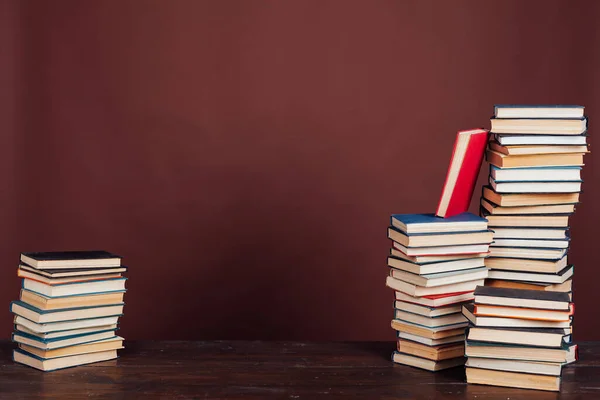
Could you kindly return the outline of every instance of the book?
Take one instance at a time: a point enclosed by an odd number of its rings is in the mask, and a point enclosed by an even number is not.
[[[52,371],[96,362],[105,361],[118,358],[116,350],[112,350],[57,358],[51,359],[44,359],[16,348],[13,352],[13,360],[18,363],[23,364],[42,371]]]
[[[510,119],[529,118],[539,118],[580,119],[584,117],[584,107],[576,105],[495,105],[494,109],[496,118],[506,118]]]
[[[569,238],[562,239],[558,240],[546,239],[531,239],[509,238],[495,238],[493,245],[496,247],[537,248],[566,249],[569,247]]]
[[[521,155],[544,154],[569,153],[589,153],[587,145],[518,145],[516,146],[512,145],[506,146],[492,140],[489,144],[490,150],[507,155]]]
[[[487,220],[472,213],[465,212],[451,217],[443,218],[439,217],[433,214],[391,214],[391,226],[409,235],[412,234],[459,233],[470,232],[470,231],[479,232],[487,230]]]
[[[484,265],[484,258],[480,257],[459,259],[453,261],[443,262],[425,263],[421,264],[406,260],[393,257],[388,257],[387,262],[389,267],[415,274],[424,275],[453,271],[466,270],[474,268],[483,267]]]
[[[100,267],[88,268],[60,268],[44,270],[35,268],[25,264],[19,264],[19,271],[24,271],[48,278],[56,279],[57,278],[76,277],[80,277],[98,275],[113,275],[120,274],[127,271],[127,267],[122,265],[118,267],[108,267],[104,268]]]
[[[570,319],[573,314],[573,306],[571,303],[571,309],[564,311],[558,310],[518,307],[505,306],[482,304],[474,304],[473,314],[479,317],[497,317],[519,319],[526,319],[542,321],[552,321],[556,322],[565,321],[570,322]],[[552,293],[550,292],[538,292],[541,293]]]
[[[562,363],[566,362],[569,356],[569,349],[566,344],[559,348],[536,347],[527,345],[511,345],[499,343],[490,343],[467,340],[465,343],[465,356],[470,357],[488,358],[499,359],[518,360],[544,362],[551,362]]]
[[[481,207],[485,209],[490,215],[507,215],[550,214],[572,214],[575,209],[575,204],[540,205],[536,206],[523,206],[505,207],[499,206],[481,197]]]
[[[496,167],[492,165],[490,168],[490,176],[497,182],[558,182],[562,181],[573,182],[581,182],[581,167],[572,167],[567,166],[563,167],[542,167],[520,168],[515,168],[505,169]]]
[[[549,328],[500,328],[470,327],[467,332],[467,337],[469,341],[485,342],[500,343],[539,347],[550,347],[563,348],[565,334],[563,329],[559,328],[555,329]]]
[[[67,283],[72,283],[90,281],[104,280],[117,278],[121,278],[123,276],[119,273],[115,274],[104,274],[94,275],[76,276],[55,278],[51,278],[31,272],[24,270],[19,269],[17,273],[18,277],[25,278],[47,284],[51,285],[55,285]]]
[[[388,228],[388,238],[401,245],[408,248],[417,247],[436,247],[479,244],[491,243],[493,239],[493,232],[488,230],[473,232],[459,232],[436,234],[432,233],[426,234],[407,234],[392,227]]]
[[[424,344],[403,339],[398,339],[397,344],[397,348],[398,352],[436,361],[440,361],[460,357],[462,360],[464,353],[464,343],[452,343],[434,346],[429,346]]]
[[[458,245],[424,247],[407,247],[399,243],[394,241],[392,246],[401,252],[409,256],[436,256],[459,255],[463,257],[469,254],[484,253],[488,253],[489,249],[489,243],[491,243],[491,239],[485,238],[490,241],[482,244]],[[492,230],[489,234],[493,235]]]
[[[554,119],[522,118],[517,119],[507,118],[493,118],[490,120],[491,124],[491,132],[498,134],[513,134],[542,135],[579,135],[587,131],[587,119],[583,117],[575,119]]]
[[[431,318],[451,314],[461,313],[461,303],[448,305],[441,307],[429,307],[399,300],[395,300],[395,309],[396,309],[420,315]]]
[[[45,350],[24,344],[19,344],[20,349],[32,355],[45,359],[60,358],[64,357],[104,351],[115,350],[123,348],[123,338],[116,336],[114,337],[93,342],[55,349],[51,349]]]
[[[561,239],[563,240],[568,238],[568,228],[542,227],[503,227],[499,226],[493,228],[495,239],[502,238],[512,239],[516,238],[527,239],[537,239],[541,240],[546,239]]]
[[[432,308],[443,307],[449,305],[458,304],[470,301],[474,299],[473,289],[472,291],[468,291],[453,293],[448,293],[433,295],[418,297],[411,296],[402,292],[396,291],[395,296],[396,300],[399,301],[410,303]]]
[[[435,361],[423,358],[401,353],[395,351],[392,356],[392,361],[395,363],[411,366],[431,371],[433,372],[450,368],[452,368],[464,365],[465,359],[462,357],[440,361]]]
[[[573,276],[573,266],[568,266],[557,274],[537,273],[520,272],[514,271],[494,270],[490,270],[488,276],[492,279],[512,280],[530,282],[553,283],[562,283],[564,282]]]
[[[568,215],[489,215],[486,211],[482,210],[482,214],[487,218],[491,227],[507,227],[511,228],[520,227],[546,227],[564,228],[568,227]]]
[[[476,306],[486,305],[503,306],[533,308],[551,310],[569,311],[571,307],[570,299],[567,293],[511,288],[507,288],[487,286],[478,286],[474,292]]]
[[[493,151],[488,149],[486,153],[486,160],[491,164],[497,167],[505,168],[528,167],[551,166],[580,166],[584,165],[583,160],[583,153],[570,153],[548,154],[520,155],[507,155]]]
[[[535,146],[540,145],[546,145],[555,146],[559,145],[572,146],[584,146],[587,142],[587,136],[585,133],[580,135],[570,135],[566,136],[558,135],[516,135],[512,134],[508,135],[504,135],[494,134],[493,137],[495,141],[505,146],[518,146],[531,145]]]
[[[122,315],[124,304],[103,306],[97,307],[89,307],[54,310],[41,310],[21,301],[13,301],[10,305],[10,311],[17,315],[36,323],[41,324],[82,319],[116,316]]]
[[[490,257],[499,258],[527,258],[549,260],[556,260],[564,257],[566,253],[567,249],[545,248],[535,248],[513,247],[508,247],[490,246]]]
[[[462,326],[467,326],[467,320],[460,312],[453,314],[440,316],[432,318],[399,310],[395,310],[395,319],[408,322],[426,327],[434,328],[438,327],[451,326],[459,327]]]
[[[479,316],[475,314],[475,304],[468,304],[463,305],[462,312],[465,317],[469,320],[469,322],[478,327],[501,327],[524,328],[565,328],[570,326],[570,320],[566,321],[549,321],[539,320],[523,319],[499,317],[495,317]]]
[[[534,182],[530,181],[524,182],[499,182],[490,177],[489,178],[490,186],[498,193],[577,193],[581,191],[581,181],[572,181],[550,182],[546,181],[542,182]]]
[[[412,334],[405,332],[399,331],[397,333],[397,337],[400,338],[427,345],[428,346],[436,346],[446,344],[455,343],[459,343],[463,344],[463,354],[464,352],[464,345],[465,335],[463,334],[448,337],[439,339],[432,339]]]
[[[53,339],[42,339],[34,335],[19,331],[13,333],[12,340],[17,343],[23,344],[43,350],[50,350],[82,344],[94,342],[105,339],[115,338],[115,330],[108,330],[106,331],[100,331],[89,334],[71,336]]]
[[[51,285],[28,279],[23,279],[22,288],[30,291],[50,297],[54,297],[71,296],[81,294],[95,294],[124,291],[126,278],[115,278],[99,281],[80,282],[63,284]]]
[[[436,213],[437,216],[444,217],[449,217],[466,212],[468,210],[474,188],[479,172],[488,138],[488,131],[483,129],[473,129],[458,132],[446,178]]]
[[[106,251],[67,251],[65,252],[26,252],[22,253],[20,258],[22,262],[32,267],[39,269],[54,269],[56,268],[63,269],[68,267],[72,269],[79,268],[89,268],[96,267],[100,268],[109,267],[119,267],[121,264],[121,257]]]
[[[392,289],[402,292],[414,297],[450,293],[462,292],[475,290],[476,287],[484,284],[484,279],[482,279],[466,282],[427,288],[416,285],[388,276],[386,280],[386,285]]]
[[[563,292],[569,294],[570,301],[571,299],[570,293],[572,289],[572,280],[570,279],[562,283],[558,284],[548,284],[532,282],[522,282],[498,279],[486,279],[485,285],[487,286],[516,289],[536,290],[543,291],[550,291]]]
[[[515,372],[519,372],[542,375],[561,376],[562,364],[560,363],[534,362],[528,361],[492,359],[487,358],[469,357],[466,362],[465,366],[468,367],[492,370]]]
[[[451,261],[461,260],[469,258],[483,258],[487,256],[487,252],[479,253],[462,253],[446,255],[442,255],[422,256],[419,255],[415,256],[409,256],[404,253],[396,248],[390,248],[390,255],[396,258],[405,260],[413,263],[422,265],[430,263],[448,262]]]
[[[560,391],[561,376],[552,376],[537,374],[522,373],[467,367],[466,370],[467,383],[500,386],[529,389],[552,391]]]
[[[90,307],[108,305],[119,304],[123,303],[125,291],[120,291],[107,293],[58,297],[53,298],[24,289],[22,289],[20,297],[21,301],[41,310],[53,310],[67,308]]]
[[[581,167],[546,167],[524,168],[499,168],[492,165],[490,167],[490,176],[497,182],[558,182],[562,181],[571,182],[581,182]]]
[[[512,258],[492,257],[485,259],[485,266],[491,269],[497,270],[498,269],[506,271],[538,272],[549,274],[556,274],[558,273],[567,267],[567,256],[553,260],[544,260],[521,258]]]
[[[45,333],[96,327],[101,327],[108,325],[117,324],[118,320],[118,316],[114,316],[66,321],[56,322],[43,324],[39,324],[17,315],[14,321],[16,325],[21,325],[33,332],[40,333]]]
[[[391,321],[391,328],[400,332],[405,332],[420,336],[425,338],[438,340],[459,335],[464,335],[465,331],[465,324],[450,325],[439,327],[427,327],[405,321],[395,319]]]
[[[483,197],[490,202],[503,207],[528,206],[567,204],[576,204],[579,200],[579,193],[564,193],[522,194],[517,193],[503,194],[498,193],[488,186],[483,186]]]
[[[86,328],[82,328],[67,330],[43,333],[33,331],[19,324],[15,324],[15,333],[19,332],[24,333],[30,336],[34,336],[43,341],[47,341],[57,339],[61,340],[73,337],[89,335],[99,332],[115,331],[119,328],[116,323],[114,324],[99,326],[94,326]]]
[[[475,280],[484,279],[488,276],[488,269],[484,266],[482,267],[465,270],[453,271],[423,275],[419,275],[400,270],[390,269],[390,276],[415,285],[425,287],[435,287],[439,286],[471,281]]]

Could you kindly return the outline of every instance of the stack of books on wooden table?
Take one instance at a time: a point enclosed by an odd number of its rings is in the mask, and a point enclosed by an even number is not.
[[[117,358],[117,350],[123,348],[123,338],[116,335],[119,318],[123,313],[126,278],[122,275],[128,268],[120,264],[122,258],[105,251],[85,251],[83,252],[62,252],[22,253],[17,275],[22,278],[22,288],[19,300],[11,303],[11,311],[15,314],[13,339],[18,345],[13,354],[14,361],[42,370],[48,371]]]

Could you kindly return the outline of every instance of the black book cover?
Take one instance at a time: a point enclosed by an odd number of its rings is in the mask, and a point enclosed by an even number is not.
[[[123,258],[106,251],[94,250],[96,251],[76,251],[54,252],[23,252],[22,255],[33,259],[37,261],[58,261],[83,260],[100,259]]]
[[[564,302],[569,303],[570,301],[568,293],[562,292],[543,291],[526,289],[521,289],[505,288],[486,286],[478,286],[473,293],[476,296],[503,297],[508,298],[517,298],[529,300],[536,300],[547,301]]]

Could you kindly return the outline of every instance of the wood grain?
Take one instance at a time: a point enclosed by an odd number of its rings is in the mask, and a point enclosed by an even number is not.
[[[0,399],[59,399],[64,400],[88,398],[131,399],[263,399],[268,398],[297,399],[344,398],[385,399],[555,399],[600,399],[600,343],[582,343],[580,353],[580,362],[564,368],[561,394],[536,391],[473,385],[465,385],[463,368],[432,373],[390,363],[390,355],[394,348],[393,342],[308,343],[300,342],[213,341],[209,342],[129,342],[118,360],[46,373],[13,363],[11,357],[13,343],[0,342]]]

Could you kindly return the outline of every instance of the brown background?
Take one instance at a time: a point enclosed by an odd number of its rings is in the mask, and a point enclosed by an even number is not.
[[[1,6],[0,177],[3,183],[0,198],[0,305],[18,297],[19,282],[15,274],[19,251],[102,248],[121,254],[130,268],[126,309],[121,332],[126,338],[185,339],[222,338],[391,340],[392,292],[384,287],[388,243],[384,236],[390,213],[434,212],[446,171],[456,130],[488,125],[494,103],[561,103],[586,105],[592,129],[600,118],[600,2],[592,1],[429,2],[425,1],[4,1]],[[576,266],[576,340],[599,339],[597,314],[598,268],[598,178],[593,156],[586,157],[584,202],[572,219],[572,261]],[[11,314],[0,314],[0,337],[10,337]]]

